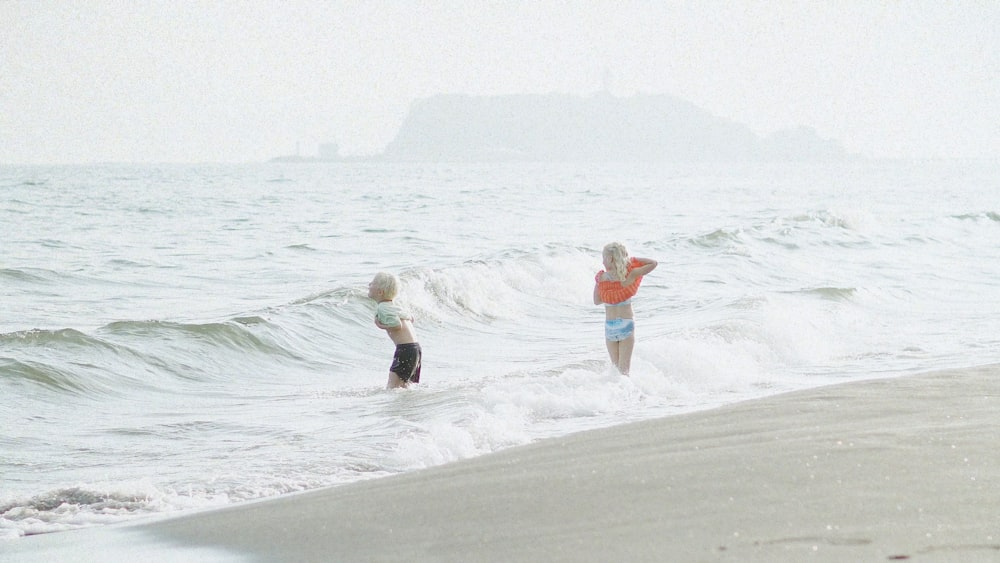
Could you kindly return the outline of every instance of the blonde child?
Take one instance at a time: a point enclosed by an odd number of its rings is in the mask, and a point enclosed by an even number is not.
[[[606,313],[605,332],[607,349],[611,360],[620,373],[628,375],[635,342],[634,331],[634,319],[631,298],[635,295],[644,276],[656,268],[657,262],[651,259],[630,257],[625,246],[617,241],[606,245],[603,250],[603,263],[606,269],[596,274],[593,295],[595,305],[604,304]]]
[[[375,320],[375,325],[380,329],[385,330],[392,341],[396,346],[387,384],[387,388],[407,387],[409,383],[418,383],[420,378],[422,354],[420,346],[417,342],[412,317],[409,313],[393,301],[398,295],[400,283],[395,275],[379,271],[369,284],[369,297],[377,302]]]

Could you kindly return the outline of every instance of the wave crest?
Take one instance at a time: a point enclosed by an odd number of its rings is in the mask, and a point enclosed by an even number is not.
[[[195,343],[201,342],[230,350],[260,352],[274,354],[287,355],[287,351],[257,336],[247,327],[267,321],[260,319],[256,322],[225,322],[198,324],[180,323],[165,321],[120,321],[109,324],[102,328],[103,333],[120,337],[133,337],[188,341]]]

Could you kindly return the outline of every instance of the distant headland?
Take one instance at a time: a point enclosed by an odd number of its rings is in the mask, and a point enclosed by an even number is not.
[[[299,146],[296,147],[296,155],[281,156],[270,159],[270,162],[328,162],[345,160],[339,156],[339,146],[335,143],[324,143],[319,145],[319,150],[317,156],[302,156],[301,151]]]
[[[377,161],[455,161],[460,162],[513,161],[668,162],[697,161],[841,160],[852,158],[838,142],[820,137],[813,129],[806,127],[780,131],[763,138],[757,136],[745,125],[719,117],[687,101],[668,95],[641,95],[618,97],[603,92],[588,96],[557,94],[482,96],[443,94],[414,101],[398,133],[381,154],[363,159]],[[276,161],[321,161],[338,160],[334,145],[323,145],[317,158],[279,157]]]

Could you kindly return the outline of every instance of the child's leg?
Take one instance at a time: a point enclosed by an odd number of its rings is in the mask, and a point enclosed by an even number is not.
[[[620,342],[608,340],[606,340],[607,349],[612,363],[616,368],[619,366],[619,348]]]
[[[387,384],[387,389],[390,389],[403,387],[407,387],[407,382],[402,379],[394,372],[390,371]]]
[[[635,343],[635,339],[634,335],[631,335],[618,343],[618,360],[617,365],[620,372],[624,375],[629,375],[631,358]]]

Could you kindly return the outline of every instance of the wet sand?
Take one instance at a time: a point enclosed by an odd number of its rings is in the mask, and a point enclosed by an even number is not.
[[[1000,561],[1000,366],[987,366],[885,380],[857,382],[787,394],[706,411],[575,434],[417,472],[144,523],[31,537],[0,545],[0,560],[33,561],[75,553],[85,562],[84,551],[101,555],[101,561],[139,555],[146,561],[832,561]]]

